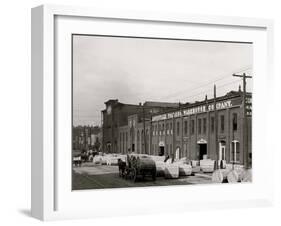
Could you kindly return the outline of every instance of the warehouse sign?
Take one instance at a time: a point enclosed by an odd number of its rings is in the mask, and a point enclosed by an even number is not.
[[[181,111],[172,112],[155,116],[152,117],[152,121],[157,121],[169,119],[173,118],[177,118],[182,116],[186,116],[195,114],[202,113],[210,111],[214,111],[215,108],[214,103],[210,103],[212,104],[207,104],[191,108],[185,109]],[[216,108],[217,110],[226,109],[241,104],[241,99],[232,99],[234,100],[230,100],[218,102],[216,104]]]
[[[252,116],[252,99],[248,97],[249,98],[246,98],[245,108],[246,110],[246,115],[248,116]]]

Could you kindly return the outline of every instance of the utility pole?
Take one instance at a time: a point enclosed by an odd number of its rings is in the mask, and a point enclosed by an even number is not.
[[[233,74],[234,77],[239,77],[243,79],[243,123],[244,127],[243,140],[243,147],[244,151],[243,155],[244,163],[245,168],[248,169],[249,165],[247,164],[249,164],[248,157],[249,159],[248,141],[248,125],[247,120],[246,103],[246,79],[248,78],[252,78],[252,76],[248,76],[244,73],[241,75],[237,74]]]
[[[145,120],[145,113],[144,106],[142,103],[142,108],[143,118],[143,122],[144,134],[143,132],[144,136],[144,150],[145,154],[147,154],[146,147],[146,131],[145,122],[146,118]]]
[[[216,85],[214,85],[214,121],[215,137],[215,146],[216,160],[215,169],[218,169],[219,167],[218,160],[219,162],[219,158],[218,141],[218,122],[217,117],[216,100]]]

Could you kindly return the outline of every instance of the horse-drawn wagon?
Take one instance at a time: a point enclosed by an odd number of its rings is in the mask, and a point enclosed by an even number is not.
[[[150,176],[154,181],[156,178],[156,166],[154,160],[149,157],[150,156],[132,154],[131,155],[127,155],[126,161],[122,161],[121,159],[118,160],[119,172],[119,176],[124,178],[133,180],[135,182],[140,176],[143,180],[146,176]]]

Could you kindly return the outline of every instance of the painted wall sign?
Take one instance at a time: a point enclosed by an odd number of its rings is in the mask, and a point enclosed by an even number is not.
[[[199,144],[206,144],[208,142],[206,140],[201,138],[201,139],[196,142]]]
[[[161,147],[165,146],[165,145],[164,141],[159,141],[159,146],[163,146]]]
[[[209,103],[211,104],[203,104],[200,106],[185,109],[181,111],[172,112],[164,114],[158,115],[152,117],[152,121],[157,121],[169,119],[173,118],[177,118],[182,116],[186,116],[195,114],[202,113],[210,111],[214,111],[214,103]],[[226,109],[235,106],[240,105],[242,102],[241,98],[237,98],[235,99],[218,102],[216,104],[216,108],[217,110]]]

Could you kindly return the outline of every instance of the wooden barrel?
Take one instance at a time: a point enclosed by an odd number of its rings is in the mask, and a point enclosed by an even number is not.
[[[136,162],[136,168],[139,170],[155,170],[156,172],[156,168],[155,161],[148,157],[137,157]]]
[[[134,159],[133,164],[132,166],[135,171],[135,177],[134,181],[136,181],[138,176],[142,176],[143,181],[146,176],[151,176],[153,181],[154,180],[156,179],[156,165],[154,160],[149,157],[145,156],[139,156]]]

